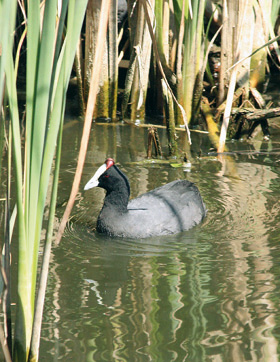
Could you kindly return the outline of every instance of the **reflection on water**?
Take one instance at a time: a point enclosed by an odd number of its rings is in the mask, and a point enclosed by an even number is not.
[[[134,162],[141,160],[145,153],[145,130],[95,125],[84,175],[84,183],[107,156],[115,157],[129,177],[133,197],[177,178],[187,178],[198,185],[208,209],[208,215],[204,223],[190,231],[175,235],[141,240],[119,239],[113,240],[99,235],[90,229],[89,224],[94,225],[104,197],[104,190],[94,189],[85,194],[81,192],[70,223],[61,244],[53,249],[43,326],[40,356],[40,361],[169,361],[277,361],[280,313],[279,304],[280,257],[279,234],[280,200],[278,155],[262,157],[243,155],[234,156],[234,174],[213,157],[205,157],[198,161],[194,158],[191,173],[165,165],[142,165]],[[69,194],[74,160],[77,156],[73,139],[73,130],[71,126],[65,140],[65,150],[61,176],[60,203]],[[106,133],[109,140],[102,144],[101,133]],[[246,143],[233,146],[245,149]],[[195,146],[199,146],[199,140],[194,140]]]

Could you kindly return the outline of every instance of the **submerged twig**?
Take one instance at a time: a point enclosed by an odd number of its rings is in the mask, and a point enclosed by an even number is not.
[[[125,119],[123,123],[111,123],[105,122],[107,123],[101,122],[99,122],[95,124],[100,125],[108,127],[115,127],[115,126],[119,127],[127,125],[131,125],[134,127],[144,128],[148,128],[152,126],[156,128],[165,129],[166,129],[166,126],[162,125],[154,124],[136,124],[132,122],[130,122]],[[189,129],[191,133],[192,132],[195,133],[208,134],[209,132],[204,130],[194,129]],[[184,126],[182,127],[175,127],[175,129],[176,131],[185,132],[185,130]]]
[[[162,156],[162,152],[158,134],[157,130],[155,127],[151,127],[149,128],[148,139],[148,145],[147,154],[147,158],[151,158],[152,156],[152,147],[154,144],[155,150],[156,157],[157,156]]]

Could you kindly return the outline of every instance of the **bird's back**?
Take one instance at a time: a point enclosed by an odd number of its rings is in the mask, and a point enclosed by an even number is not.
[[[141,238],[158,235],[166,235],[180,232],[189,229],[202,221],[206,214],[206,209],[196,185],[186,180],[177,180],[160,187],[129,201],[127,213],[118,214],[112,213],[112,210],[107,210],[110,214],[98,222],[99,231],[104,232],[113,236]]]

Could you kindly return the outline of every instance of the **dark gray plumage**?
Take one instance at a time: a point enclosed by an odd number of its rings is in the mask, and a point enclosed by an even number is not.
[[[103,207],[99,215],[97,222],[97,231],[108,235],[117,237],[140,238],[146,238],[152,236],[172,234],[187,230],[200,223],[206,215],[206,209],[198,189],[194,184],[186,180],[177,180],[155,189],[129,201],[130,189],[128,180],[124,174],[115,166],[113,159],[108,159],[104,165],[97,171],[95,175],[86,185],[85,189],[96,186],[104,188],[107,191]]]

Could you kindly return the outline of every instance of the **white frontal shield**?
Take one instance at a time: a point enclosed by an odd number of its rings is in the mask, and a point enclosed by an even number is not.
[[[84,188],[84,190],[88,190],[94,187],[97,187],[99,183],[98,178],[107,170],[107,166],[106,164],[102,164],[104,165],[100,166],[94,175],[87,183]]]

